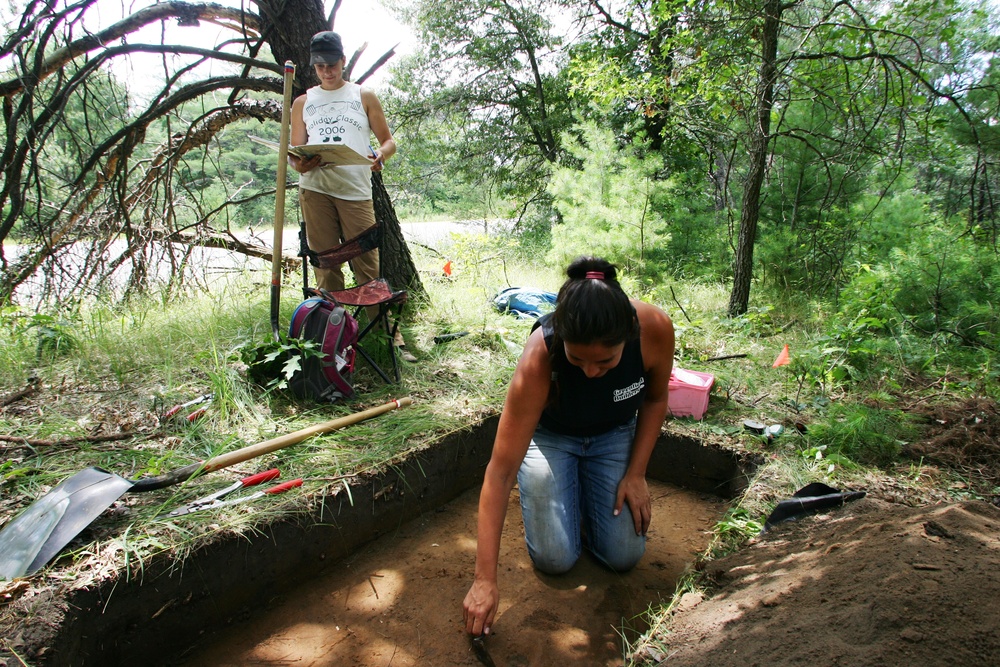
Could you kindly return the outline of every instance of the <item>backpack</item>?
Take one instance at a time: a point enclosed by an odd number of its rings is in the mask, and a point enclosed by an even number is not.
[[[354,317],[339,304],[319,297],[307,299],[297,306],[292,315],[288,337],[316,343],[322,356],[310,355],[302,357],[301,367],[289,381],[289,389],[298,398],[332,402],[353,397],[354,393],[351,378],[354,370],[355,354],[354,345],[357,341],[359,327]]]

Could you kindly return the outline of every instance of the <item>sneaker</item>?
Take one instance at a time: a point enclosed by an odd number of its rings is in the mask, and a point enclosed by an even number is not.
[[[419,360],[403,345],[399,345],[401,346],[396,346],[397,353],[400,358],[404,361],[411,363],[415,363]]]

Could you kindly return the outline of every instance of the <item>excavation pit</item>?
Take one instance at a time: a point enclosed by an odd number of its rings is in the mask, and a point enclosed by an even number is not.
[[[474,558],[477,495],[496,429],[495,417],[415,454],[385,472],[351,484],[351,494],[331,495],[314,516],[273,523],[257,534],[234,537],[194,552],[181,566],[165,557],[145,565],[141,578],[117,581],[74,593],[65,616],[41,665],[123,664],[134,661],[192,665],[383,665],[478,664],[461,625],[461,602],[471,582]],[[508,512],[500,558],[501,608],[488,647],[498,665],[578,664],[621,664],[621,634],[643,632],[643,614],[651,605],[670,598],[684,569],[708,543],[711,529],[731,499],[743,492],[753,466],[731,452],[665,433],[658,444],[648,471],[654,510],[646,556],[633,572],[616,576],[586,556],[566,575],[551,578],[533,571],[525,549],[515,489]]]

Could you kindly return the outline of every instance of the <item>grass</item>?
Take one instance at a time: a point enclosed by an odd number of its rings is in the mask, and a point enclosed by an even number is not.
[[[120,568],[136,576],[150,554],[167,553],[178,560],[222,533],[248,534],[272,518],[308,511],[325,493],[349,493],[353,475],[382,468],[500,410],[508,382],[531,324],[494,311],[490,300],[500,289],[514,285],[557,291],[562,271],[535,262],[510,240],[468,233],[439,251],[412,248],[432,305],[411,309],[403,331],[421,362],[405,365],[401,386],[387,386],[362,364],[355,377],[360,397],[347,405],[306,404],[253,383],[239,351],[269,340],[269,266],[237,278],[215,294],[195,293],[181,301],[136,300],[121,308],[96,303],[69,321],[5,308],[0,317],[9,335],[0,340],[0,397],[14,394],[38,375],[42,390],[0,411],[3,457],[0,467],[0,520],[5,521],[28,502],[75,472],[94,464],[127,478],[157,474],[409,394],[415,405],[295,445],[269,456],[154,494],[127,494],[113,521],[102,522],[92,542],[60,557],[58,565],[83,580]],[[825,305],[782,300],[782,295],[755,295],[760,302],[735,321],[725,317],[728,287],[708,282],[647,285],[626,277],[626,290],[669,311],[677,329],[676,366],[716,375],[707,420],[675,419],[670,429],[757,456],[764,461],[748,489],[720,521],[704,560],[720,557],[747,543],[776,502],[812,480],[843,488],[867,488],[887,497],[983,497],[983,481],[898,457],[901,446],[919,436],[918,426],[905,417],[904,401],[956,399],[989,390],[978,378],[983,369],[995,375],[996,358],[981,351],[954,353],[915,339],[881,339],[876,345],[831,355],[824,327]],[[221,478],[232,479],[278,464],[284,479],[303,477],[303,490],[274,498],[251,514],[234,509],[172,521],[157,518],[161,513],[219,487]],[[681,594],[698,588],[694,569],[681,583],[673,602],[649,612],[650,631],[627,651],[639,665],[662,649],[666,623]],[[215,395],[203,418],[194,421],[158,419],[169,407],[207,393]],[[786,425],[784,433],[770,442],[743,429],[745,419]],[[298,287],[286,287],[282,294],[283,324],[298,301]],[[772,363],[785,344],[791,349],[793,364],[773,368]],[[438,344],[433,337],[458,331],[469,335]],[[132,440],[102,441],[97,438],[124,432],[133,434]],[[451,259],[454,273],[446,278],[440,267]],[[810,425],[799,433],[796,422]]]
[[[466,250],[455,253],[456,279],[437,277],[438,257],[429,256],[421,267],[434,309],[426,309],[404,325],[409,343],[420,355],[421,363],[406,366],[402,386],[387,386],[361,363],[355,377],[359,398],[344,406],[299,403],[250,381],[239,350],[270,339],[268,271],[245,275],[217,294],[198,294],[170,305],[151,299],[116,308],[96,304],[71,321],[55,323],[9,308],[3,315],[13,334],[2,344],[0,396],[13,394],[37,373],[44,387],[23,411],[17,403],[0,414],[0,433],[24,441],[0,443],[6,452],[0,475],[5,498],[33,499],[84,467],[99,466],[128,479],[158,474],[409,394],[415,405],[284,449],[261,461],[255,461],[154,494],[125,494],[126,509],[113,521],[104,523],[95,543],[62,557],[59,565],[87,570],[105,562],[113,553],[118,563],[140,564],[144,555],[166,551],[180,558],[218,532],[249,532],[269,515],[308,510],[311,498],[345,488],[353,475],[384,467],[411,451],[427,447],[450,431],[467,428],[497,411],[530,324],[493,311],[487,298],[505,284]],[[193,515],[180,522],[155,518],[164,511],[218,487],[220,475],[234,479],[279,462],[284,478],[304,477],[304,490],[262,505],[253,518],[235,508],[221,516]],[[183,419],[159,421],[166,409],[206,393],[215,395],[203,417],[189,424]],[[281,312],[287,317],[298,301],[298,289],[285,287]],[[135,434],[127,443],[79,440],[123,432]],[[439,345],[432,343],[435,334],[469,330],[470,335]],[[8,503],[3,509],[11,517],[18,506]],[[558,275],[539,275],[540,279],[557,283]],[[65,342],[39,347],[37,340]]]

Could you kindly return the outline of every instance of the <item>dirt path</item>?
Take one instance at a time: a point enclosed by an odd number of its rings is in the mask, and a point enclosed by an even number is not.
[[[206,636],[187,658],[188,667],[234,665],[373,666],[479,665],[461,625],[461,602],[468,588],[474,562],[478,487],[435,512],[381,538],[309,585],[295,590],[277,591],[271,600],[261,600],[260,612],[214,636]],[[670,597],[685,566],[707,545],[711,529],[725,508],[718,499],[651,482],[654,512],[645,558],[633,572],[619,577],[584,557],[567,576],[542,576],[532,569],[523,541],[523,530],[516,493],[512,495],[501,551],[501,608],[487,647],[497,665],[508,667],[534,665],[620,665],[622,640],[618,634],[644,630],[637,617],[656,601]]]

